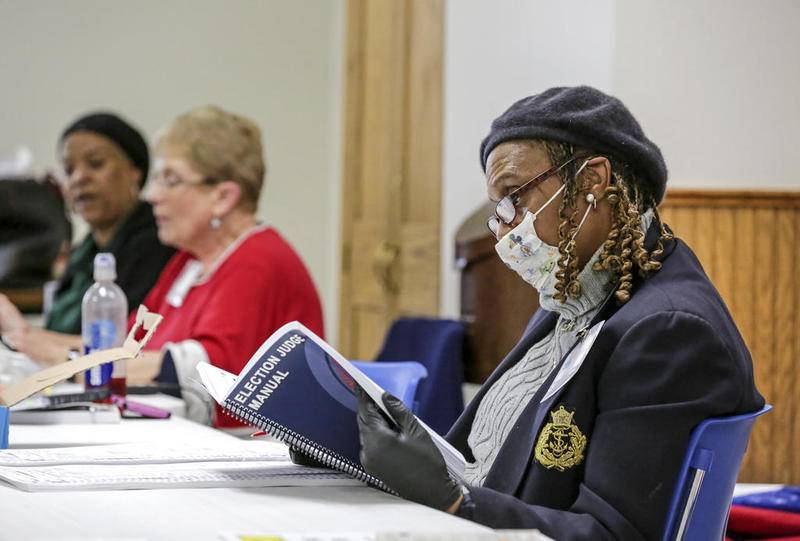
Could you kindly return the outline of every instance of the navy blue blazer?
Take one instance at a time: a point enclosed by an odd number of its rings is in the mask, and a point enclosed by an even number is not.
[[[751,357],[727,309],[690,248],[677,239],[666,246],[660,270],[645,279],[636,279],[631,299],[621,307],[609,296],[594,321],[606,321],[577,373],[553,396],[541,402],[563,362],[564,358],[530,400],[507,437],[482,487],[470,487],[475,507],[468,518],[494,528],[535,528],[559,541],[621,539],[660,539],[677,475],[693,427],[706,418],[748,412],[761,408],[765,402],[754,386]],[[489,387],[555,326],[557,314],[540,310],[535,313],[523,337],[493,373],[447,435],[449,441],[473,461],[467,440],[478,405]],[[655,225],[648,232],[648,246],[655,242],[658,231]]]

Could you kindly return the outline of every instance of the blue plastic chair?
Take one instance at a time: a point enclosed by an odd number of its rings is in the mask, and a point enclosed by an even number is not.
[[[385,390],[398,398],[414,413],[418,414],[418,403],[416,399],[419,383],[427,377],[427,371],[424,366],[419,363],[411,361],[401,362],[384,362],[380,363],[359,361],[350,361],[357,368]]]
[[[698,424],[692,432],[671,502],[663,537],[663,541],[713,541],[723,539],[735,484],[753,424],[756,418],[772,409],[772,405],[766,405],[761,410],[746,414],[708,419]]]
[[[452,320],[429,318],[400,318],[393,323],[387,334],[382,349],[375,360],[381,363],[389,361],[416,361],[424,365],[428,372],[428,378],[421,385],[417,397],[419,404],[418,416],[439,434],[445,435],[463,410],[463,365],[462,350],[464,338],[464,328],[462,323]]]

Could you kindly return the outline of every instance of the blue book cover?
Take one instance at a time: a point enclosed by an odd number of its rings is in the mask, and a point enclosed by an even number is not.
[[[266,340],[237,377],[207,363],[201,363],[198,368],[203,384],[216,401],[233,417],[262,430],[327,466],[349,474],[372,485],[390,491],[384,483],[364,471],[359,460],[360,447],[357,420],[358,402],[354,392],[359,386],[392,419],[382,402],[383,389],[365,375],[314,333],[298,322],[292,322],[283,326]],[[420,420],[443,455],[453,476],[461,480],[465,461],[458,451]]]
[[[359,460],[359,438],[356,418],[358,407],[355,391],[358,377],[370,395],[380,397],[383,390],[350,364],[352,375],[343,366],[347,361],[309,330],[296,321],[284,326],[271,336],[256,352],[242,371],[222,404],[234,417],[262,430],[328,466],[343,471],[373,485],[388,489],[380,481],[364,472]]]

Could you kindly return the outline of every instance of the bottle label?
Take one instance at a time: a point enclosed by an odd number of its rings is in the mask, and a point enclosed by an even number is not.
[[[90,339],[90,343],[84,345],[85,353],[88,354],[94,351],[110,348],[114,346],[116,341],[116,328],[114,322],[110,320],[98,320],[91,323],[89,331]],[[96,366],[86,371],[86,387],[98,387],[108,385],[111,379],[113,368],[113,363],[109,362],[102,365]]]

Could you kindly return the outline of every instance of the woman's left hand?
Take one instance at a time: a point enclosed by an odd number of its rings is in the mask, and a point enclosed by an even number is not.
[[[36,361],[49,365],[67,360],[67,350],[62,343],[48,339],[46,331],[30,326],[16,306],[4,295],[0,293],[0,332],[6,345]]]
[[[150,385],[160,372],[162,360],[162,355],[160,351],[142,351],[138,357],[127,361],[126,374],[126,383],[129,385]]]
[[[382,397],[383,402],[397,425],[396,429],[391,427],[378,407],[366,393],[359,389],[356,394],[359,402],[358,419],[361,446],[360,459],[366,471],[382,481],[404,498],[444,511],[455,512],[462,497],[460,486],[450,477],[444,459],[428,433],[399,399],[385,392]]]
[[[18,333],[23,332],[28,329],[28,324],[24,317],[14,304],[10,301],[6,295],[0,293],[0,332],[7,333]]]

